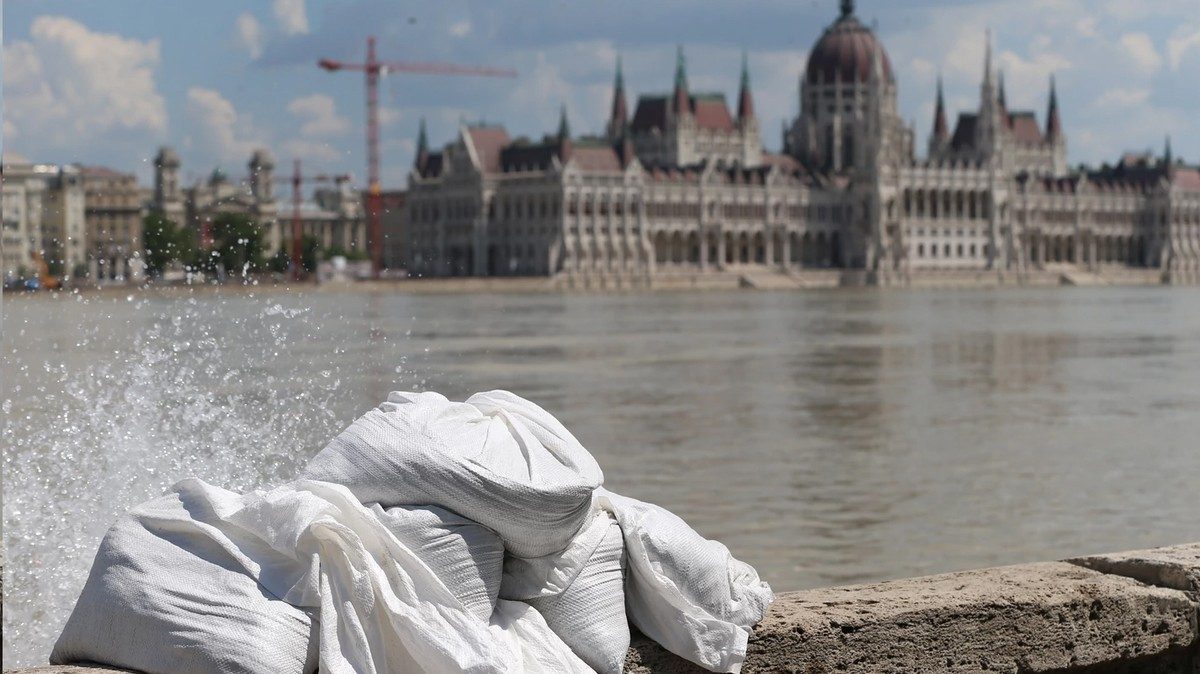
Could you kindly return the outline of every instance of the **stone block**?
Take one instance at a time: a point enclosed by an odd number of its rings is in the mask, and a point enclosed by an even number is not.
[[[1128,578],[1108,575],[1061,561],[978,570],[873,584],[780,594],[751,638],[743,672],[793,672],[801,674],[914,674],[938,672],[1000,672],[1016,674],[1114,668],[1144,662],[1145,668],[1130,671],[1189,671],[1185,669],[1155,669],[1154,659],[1191,662],[1197,638],[1196,603],[1182,591],[1145,585]],[[631,674],[703,671],[642,638],[634,642],[626,671]]]
[[[1104,573],[1128,577],[1147,584],[1200,594],[1200,542],[1169,547],[1087,556],[1072,559],[1068,562]]]

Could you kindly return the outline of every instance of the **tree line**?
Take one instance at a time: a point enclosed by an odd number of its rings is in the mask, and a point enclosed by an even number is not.
[[[233,213],[219,214],[212,222],[210,228],[212,247],[201,250],[194,229],[179,225],[158,212],[144,216],[142,232],[144,255],[148,274],[158,277],[175,264],[190,272],[239,276],[266,272],[285,273],[291,269],[291,260],[285,244],[274,256],[266,257],[265,229],[248,215]],[[320,260],[340,256],[350,259],[366,259],[365,253],[344,250],[341,246],[322,248],[318,239],[305,235],[302,240],[301,266],[304,273],[314,273]]]

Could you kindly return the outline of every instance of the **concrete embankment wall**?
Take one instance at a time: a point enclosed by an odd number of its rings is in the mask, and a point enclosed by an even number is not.
[[[799,674],[905,674],[980,672],[1074,674],[1200,674],[1200,543],[1165,548],[1094,556],[1062,561],[1009,566],[872,584],[781,593],[751,637],[743,672],[793,672]],[[647,639],[635,636],[626,665],[627,674],[666,673],[698,673],[703,670],[669,653]],[[18,674],[100,674],[110,669],[50,666],[12,671]]]

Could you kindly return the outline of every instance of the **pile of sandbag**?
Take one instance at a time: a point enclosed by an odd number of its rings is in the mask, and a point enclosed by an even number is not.
[[[455,404],[437,393],[392,393],[387,402],[358,419],[312,460],[296,481],[269,491],[238,495],[193,479],[179,483],[172,493],[138,507],[117,522],[104,539],[78,603],[54,649],[51,663],[96,662],[147,672],[378,672],[622,672],[632,624],[669,650],[714,672],[738,672],[751,628],[761,619],[773,594],[751,567],[733,558],[722,544],[705,539],[667,510],[603,490],[603,474],[591,455],[552,415],[508,391],[492,391]]]

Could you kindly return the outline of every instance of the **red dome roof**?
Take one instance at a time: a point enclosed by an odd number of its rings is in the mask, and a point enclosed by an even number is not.
[[[852,14],[846,13],[827,29],[810,52],[806,73],[806,82],[810,84],[832,83],[835,77],[844,83],[869,81],[871,75],[873,54],[878,50],[882,61],[882,70],[887,80],[892,81],[892,70],[889,57],[873,33]]]

